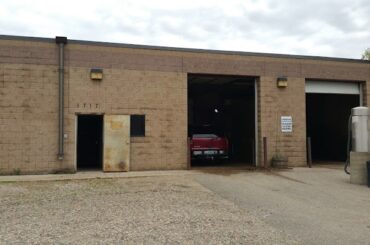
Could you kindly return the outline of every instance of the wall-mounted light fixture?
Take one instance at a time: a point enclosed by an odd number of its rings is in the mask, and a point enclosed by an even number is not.
[[[101,81],[103,78],[103,69],[99,68],[92,68],[90,71],[90,77],[92,80]]]
[[[288,85],[288,81],[287,77],[283,76],[279,77],[277,79],[277,87],[280,88],[286,88]]]

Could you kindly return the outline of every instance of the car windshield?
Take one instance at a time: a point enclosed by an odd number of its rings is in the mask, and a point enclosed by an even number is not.
[[[195,134],[194,133],[193,138],[217,138],[218,136],[214,134]]]

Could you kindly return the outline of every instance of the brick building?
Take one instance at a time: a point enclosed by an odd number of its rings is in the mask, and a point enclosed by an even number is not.
[[[267,139],[267,157],[269,161],[276,154],[287,156],[290,166],[305,166],[307,162],[306,140],[308,136],[312,137],[313,159],[319,161],[342,161],[346,134],[345,129],[350,107],[367,104],[370,98],[370,63],[363,60],[287,55],[173,48],[71,40],[8,36],[0,36],[0,173],[40,173],[66,171],[73,172],[81,168],[98,168],[108,171],[179,169],[188,169],[188,138],[192,125],[214,123],[223,128],[233,145],[235,161],[259,166],[263,164],[263,136]],[[223,113],[212,116],[209,111],[217,108]],[[287,123],[287,128],[282,127],[282,120]],[[63,97],[58,97],[62,90]]]

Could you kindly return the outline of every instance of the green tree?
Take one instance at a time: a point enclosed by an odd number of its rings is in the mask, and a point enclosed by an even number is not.
[[[367,48],[362,55],[362,59],[365,60],[370,60],[370,48]]]

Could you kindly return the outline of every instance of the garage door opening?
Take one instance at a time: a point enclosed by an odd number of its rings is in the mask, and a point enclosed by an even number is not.
[[[354,83],[350,84],[337,83],[333,82],[327,86],[323,83],[319,84],[319,83],[314,84],[311,82],[308,86],[306,85],[306,117],[307,137],[311,137],[311,149],[313,163],[326,163],[345,162],[347,157],[348,122],[351,111],[352,108],[360,105],[360,93],[359,84]]]
[[[103,144],[102,140],[103,124],[103,115],[78,115],[77,120],[77,170],[90,170],[102,169],[102,148]]]
[[[208,75],[188,74],[188,132],[191,140],[194,144],[190,146],[191,164],[192,167],[197,166],[255,166],[255,153],[256,149],[255,138],[255,83],[256,77]],[[204,142],[197,145],[200,137]]]

